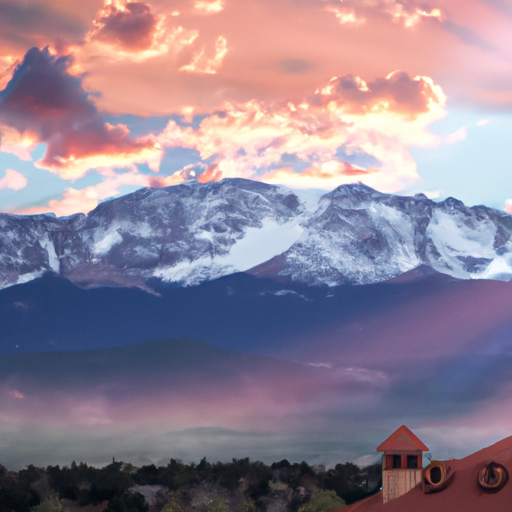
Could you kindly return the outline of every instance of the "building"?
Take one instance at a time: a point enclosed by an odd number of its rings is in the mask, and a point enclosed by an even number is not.
[[[381,444],[377,447],[377,451],[383,452],[383,496],[383,503],[386,503],[408,492],[422,481],[422,467],[423,453],[429,450],[404,424]]]
[[[512,435],[493,445],[471,454],[461,459],[434,460],[423,470],[420,484],[404,494],[384,504],[381,492],[346,507],[341,512],[494,512],[512,512],[512,484],[509,477],[512,472]],[[386,444],[389,439],[392,444],[395,433],[379,447],[387,448]],[[389,455],[405,455],[398,453],[389,453]]]

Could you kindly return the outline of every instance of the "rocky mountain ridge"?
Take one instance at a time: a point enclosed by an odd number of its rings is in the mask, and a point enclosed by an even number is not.
[[[310,208],[299,194],[285,188],[243,179],[226,179],[204,184],[192,181],[177,186],[155,189],[146,188],[102,203],[87,215],[79,214],[62,219],[46,215],[20,216],[0,213],[0,288],[29,281],[47,272],[54,272],[82,286],[108,285],[150,287],[153,279],[186,287],[238,272],[316,285],[367,284],[389,280],[421,265],[460,279],[479,278],[512,280],[512,215],[483,206],[467,207],[453,197],[437,203],[420,194],[410,198],[381,193],[361,184],[344,185],[322,196],[315,208]]]

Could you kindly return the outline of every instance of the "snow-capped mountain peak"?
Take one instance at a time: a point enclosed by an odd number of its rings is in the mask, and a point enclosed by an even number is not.
[[[153,279],[185,285],[193,285],[236,272],[247,271],[255,275],[294,280],[314,285],[364,284],[387,280],[423,264],[455,278],[512,279],[512,216],[483,206],[469,208],[453,197],[437,204],[421,194],[409,198],[380,193],[361,183],[341,186],[320,197],[316,209],[287,188],[241,179],[228,179],[203,184],[194,181],[171,187],[155,189],[142,189],[128,195],[105,201],[87,215],[81,214],[65,218],[0,214],[0,287],[26,282],[50,270],[82,285],[146,286]]]

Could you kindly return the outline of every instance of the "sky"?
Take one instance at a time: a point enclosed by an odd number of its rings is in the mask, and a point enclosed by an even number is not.
[[[58,217],[91,210],[102,200],[141,188],[169,186],[194,178],[202,182],[231,177],[243,177],[300,189],[330,190],[342,184],[360,181],[383,192],[408,195],[422,192],[434,200],[454,196],[469,205],[483,204],[512,213],[511,139],[512,133],[512,6],[508,0],[164,0],[126,2],[114,0],[0,0],[0,211],[20,214],[55,213]]]

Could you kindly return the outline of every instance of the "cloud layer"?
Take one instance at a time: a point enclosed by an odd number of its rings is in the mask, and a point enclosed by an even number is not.
[[[357,179],[388,192],[404,191],[422,182],[411,148],[458,143],[471,135],[461,124],[450,135],[436,136],[430,126],[444,116],[452,104],[512,105],[509,45],[503,44],[512,20],[499,4],[475,0],[319,0],[270,2],[266,0],[175,0],[92,0],[87,3],[71,0],[65,6],[55,0],[30,0],[23,5],[0,0],[0,91],[0,150],[61,177],[61,197],[52,198],[53,208],[69,214],[72,205],[86,211],[94,204],[90,197],[103,197],[107,190],[118,191],[120,182],[130,187],[176,183],[191,177],[191,165],[201,182],[235,175],[298,187],[330,188]],[[151,116],[169,120],[166,130],[148,127],[132,135],[132,117]],[[164,156],[185,148],[192,157],[179,168],[166,166]],[[106,183],[77,182],[91,171],[98,171]],[[149,174],[160,171],[159,179]]]
[[[2,148],[30,161],[36,143],[44,143],[47,151],[35,166],[51,171],[68,180],[83,177],[90,169],[99,169],[105,181],[83,188],[67,187],[61,199],[54,199],[46,206],[39,206],[39,212],[52,211],[60,215],[90,211],[102,199],[119,193],[119,185],[144,186],[165,186],[179,183],[194,176],[202,182],[230,177],[243,177],[302,188],[333,188],[341,184],[361,180],[384,191],[395,192],[418,180],[416,165],[410,153],[410,146],[432,146],[441,140],[429,131],[429,125],[444,116],[446,97],[441,88],[428,77],[410,75],[398,71],[367,82],[354,75],[334,77],[300,102],[289,101],[232,103],[224,102],[203,118],[196,127],[170,120],[163,131],[144,137],[132,138],[126,125],[107,123],[83,88],[81,76],[72,74],[73,57],[52,55],[47,48],[40,50],[33,48],[27,54],[0,95],[0,122],[2,126]],[[191,149],[199,157],[171,175],[163,169],[159,179],[140,172],[134,164],[146,163],[152,171],[159,172],[164,150]],[[189,66],[189,72],[214,73],[215,61],[200,52]],[[17,213],[38,213],[38,207],[19,208]],[[225,51],[225,41],[220,41],[217,50],[219,55]],[[193,120],[194,110],[184,109],[189,120]]]
[[[157,141],[163,146],[193,148],[203,160],[215,159],[207,171],[199,177],[201,181],[216,180],[227,177],[243,177],[300,187],[328,188],[360,179],[382,190],[397,191],[406,184],[417,180],[416,167],[408,149],[412,145],[434,145],[439,140],[428,131],[428,125],[444,116],[445,97],[440,87],[427,77],[410,77],[404,72],[396,72],[368,83],[355,76],[335,77],[300,104],[269,104],[253,101],[243,104],[228,104],[202,121],[197,130],[179,125],[171,120]],[[355,155],[364,155],[374,165],[359,165],[351,161]]]

